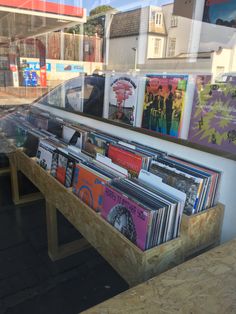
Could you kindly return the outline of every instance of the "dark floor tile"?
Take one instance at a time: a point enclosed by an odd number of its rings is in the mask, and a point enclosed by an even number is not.
[[[106,265],[102,265],[99,267],[94,269],[93,273],[83,273],[83,276],[76,276],[72,279],[62,283],[59,283],[45,294],[42,290],[40,295],[36,296],[29,300],[8,309],[7,314],[15,314],[19,313],[24,314],[32,313],[37,314],[43,314],[47,313],[54,314],[76,314],[109,298],[127,289],[127,286],[111,268]]]
[[[20,244],[20,243],[25,242],[26,239],[24,235],[18,226],[18,218],[14,210],[9,210],[9,211],[0,213],[0,220],[1,224],[0,231],[0,251]]]
[[[16,214],[19,218],[18,219],[18,227],[19,227],[24,231],[29,232],[39,227],[43,227],[46,231],[46,221],[45,206],[45,202],[43,201],[39,201],[37,202],[32,203],[22,206],[17,206],[15,209]]]
[[[7,278],[8,279],[2,280],[0,280],[0,298],[6,297],[12,294],[16,294],[18,292],[34,286],[38,286],[38,279],[32,269],[27,269]]]
[[[0,314],[47,314],[62,313],[71,314],[78,313],[83,310],[103,301],[127,289],[127,285],[122,279],[97,252],[93,247],[56,262],[52,262],[48,256],[45,206],[45,202],[41,201],[22,206],[12,206],[9,200],[9,190],[10,182],[0,178],[0,198],[3,202],[0,206]],[[77,239],[81,236],[61,214],[58,214],[58,218],[59,238],[61,243],[65,243]],[[6,188],[6,192],[4,195],[4,188]]]
[[[4,176],[1,176],[0,179],[0,213],[4,206],[11,205],[13,204],[12,200],[11,187],[11,183],[10,176],[8,175]]]

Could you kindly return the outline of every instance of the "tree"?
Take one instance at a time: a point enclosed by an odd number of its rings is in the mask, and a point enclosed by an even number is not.
[[[89,15],[92,16],[102,13],[104,13],[108,11],[113,10],[114,8],[108,5],[102,5],[100,6],[99,6],[91,10]]]
[[[90,11],[90,16],[87,21],[88,22],[83,25],[83,31],[84,35],[93,36],[96,34],[97,36],[102,37],[104,36],[105,20],[105,14],[103,15],[101,14],[106,12],[115,9],[108,5],[102,5],[97,7]],[[79,34],[80,32],[80,25],[74,26],[76,27],[71,28],[66,31],[68,33],[74,33]]]

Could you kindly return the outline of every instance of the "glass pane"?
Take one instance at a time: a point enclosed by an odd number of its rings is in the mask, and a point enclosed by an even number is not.
[[[108,120],[149,130],[152,135],[163,136],[168,140],[173,138],[195,143],[219,151],[236,153],[236,142],[233,136],[236,126],[235,110],[236,52],[236,4],[235,0],[221,1],[198,0],[200,1],[164,0],[133,1],[112,0],[105,4],[91,0],[74,2],[73,10],[49,12],[41,7],[37,10],[31,7],[29,12],[22,11],[26,4],[16,10],[9,4],[1,11],[0,28],[0,85],[1,91],[0,104],[29,104],[42,96],[37,102],[75,112],[87,114]]]

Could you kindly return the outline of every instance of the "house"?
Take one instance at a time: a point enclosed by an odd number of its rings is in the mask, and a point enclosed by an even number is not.
[[[163,7],[149,6],[148,7],[140,8],[125,12],[119,12],[110,17],[112,19],[110,28],[109,45],[108,69],[113,70],[125,70],[134,68],[135,63],[140,64],[145,64],[148,58],[163,58],[165,54],[165,50],[167,33],[162,8]]]
[[[193,11],[193,7],[197,3],[193,1],[186,10],[185,16],[179,16],[175,15],[176,7],[173,3],[168,4],[161,7],[151,6],[135,9],[129,11],[116,13],[110,16],[110,33],[108,43],[108,61],[104,68],[107,70],[126,71],[137,68],[144,72],[150,72],[154,71],[165,72],[192,73],[212,73],[214,79],[221,73],[226,72],[235,71],[236,49],[236,36],[234,28],[202,22],[203,16],[203,6],[197,19],[190,18],[189,14]]]

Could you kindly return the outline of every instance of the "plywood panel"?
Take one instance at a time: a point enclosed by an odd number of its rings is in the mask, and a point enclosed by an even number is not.
[[[128,240],[123,235],[107,222],[97,213],[82,202],[72,193],[71,189],[67,189],[45,171],[31,159],[21,152],[16,152],[18,167],[38,188],[42,192],[49,203],[53,204],[80,232],[88,241],[113,267],[131,286],[141,282],[182,262],[183,258],[180,238],[173,240],[145,252],[142,251]]]
[[[222,204],[218,204],[218,205],[214,207],[192,216],[183,215],[181,226],[181,233],[183,241],[184,254],[186,258],[187,257],[195,253],[208,247],[219,243],[224,213],[224,207]]]
[[[43,194],[49,203],[58,209],[80,232],[88,241],[112,266],[131,286],[135,285],[148,279],[179,264],[183,261],[183,255],[188,256],[194,251],[217,242],[220,236],[220,228],[223,216],[223,206],[219,205],[203,213],[189,217],[184,216],[181,228],[181,237],[173,240],[147,251],[143,252],[115,229],[98,214],[82,202],[78,197],[73,194],[71,189],[67,189],[48,173],[44,170],[32,159],[28,157],[21,151],[17,151],[15,157],[18,168],[30,179]]]
[[[153,314],[163,313],[203,314],[214,314],[218,313],[231,314],[236,313],[236,239],[218,247],[191,260],[180,265],[175,268],[156,277],[86,311],[82,314],[111,314],[115,313],[124,314]]]

